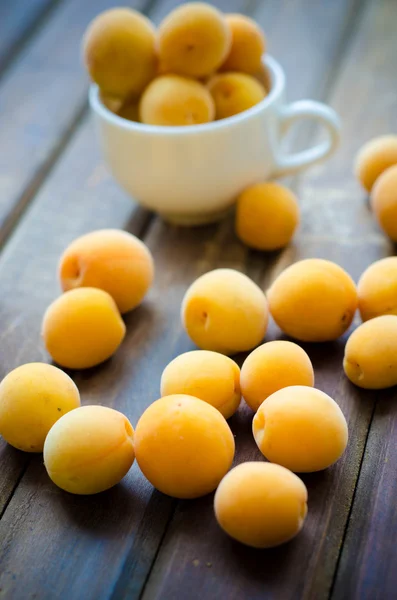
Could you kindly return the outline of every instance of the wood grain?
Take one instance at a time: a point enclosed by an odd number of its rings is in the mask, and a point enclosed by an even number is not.
[[[81,64],[80,49],[82,35],[90,20],[102,10],[120,4],[115,0],[65,0],[51,14],[36,34],[24,48],[0,82],[0,244],[2,244],[23,211],[32,198],[61,152],[86,107],[88,79]],[[144,9],[145,0],[134,0],[128,4],[139,9]]]
[[[47,15],[49,9],[55,5],[58,0],[31,0],[27,3],[26,0],[13,0],[13,2],[4,2],[0,3],[0,20],[1,26],[0,49],[0,73],[11,62],[17,52],[22,46],[30,35],[34,32],[35,27],[39,26],[42,21]]]

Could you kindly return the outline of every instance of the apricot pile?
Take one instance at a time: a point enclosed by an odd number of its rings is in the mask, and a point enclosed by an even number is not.
[[[85,66],[91,78],[99,87],[104,105],[122,118],[158,126],[176,126],[197,125],[232,116],[250,108],[264,99],[270,87],[262,61],[266,46],[265,36],[259,25],[247,17],[237,14],[225,15],[209,4],[200,1],[177,6],[165,17],[157,29],[146,17],[131,9],[112,9],[98,15],[88,27],[83,40],[83,57]]]

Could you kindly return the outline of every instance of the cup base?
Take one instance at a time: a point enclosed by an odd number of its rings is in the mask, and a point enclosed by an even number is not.
[[[229,207],[220,211],[208,213],[189,214],[183,213],[159,213],[160,217],[166,222],[173,225],[184,227],[193,227],[206,225],[218,222],[227,216],[232,211],[232,207]]]

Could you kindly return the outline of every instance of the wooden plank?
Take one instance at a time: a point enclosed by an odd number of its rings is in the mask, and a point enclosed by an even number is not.
[[[395,567],[397,556],[395,541],[397,526],[396,496],[397,486],[395,467],[397,460],[397,418],[396,389],[375,393],[376,404],[369,432],[361,470],[332,596],[336,599],[369,600],[394,598],[396,594],[397,574]],[[351,80],[355,98],[361,97],[360,109],[355,111],[351,105],[345,127],[345,154],[353,156],[362,143],[375,136],[397,130],[397,117],[395,109],[395,95],[397,76],[393,57],[397,50],[397,43],[394,24],[397,20],[397,4],[389,0],[369,5],[362,27],[363,33],[353,46],[348,63],[335,91],[334,100],[336,106],[342,106],[346,101],[346,88]],[[371,261],[396,252],[396,248],[380,233],[365,203],[365,194],[352,183],[337,201],[337,210],[342,209],[341,222],[348,218],[351,223],[360,223],[361,243],[354,248],[354,252],[363,253],[362,268],[366,268]],[[347,181],[349,165],[343,165],[340,161],[333,171],[334,180]],[[370,255],[365,249],[370,245],[374,248]],[[312,186],[316,190],[316,180]]]
[[[18,50],[26,42],[26,37],[30,35],[34,29],[46,15],[49,9],[55,4],[57,0],[31,0],[27,3],[26,0],[15,0],[12,2],[4,2],[0,4],[0,20],[1,26],[0,49],[0,73],[8,65]]]
[[[80,46],[83,33],[90,20],[102,10],[120,4],[115,0],[67,0],[51,13],[44,25],[26,46],[0,82],[0,244],[2,244],[17,220],[35,193],[64,146],[86,106],[88,79],[81,65]],[[129,4],[139,9],[144,9],[146,0],[132,0]]]

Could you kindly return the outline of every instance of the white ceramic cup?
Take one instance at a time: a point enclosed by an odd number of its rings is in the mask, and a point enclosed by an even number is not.
[[[340,125],[338,116],[332,108],[309,99],[289,104],[285,104],[285,76],[283,70],[274,59],[267,55],[262,60],[270,73],[271,89],[265,99],[250,109],[229,118],[201,125],[178,127],[147,125],[126,120],[114,114],[102,104],[97,85],[90,88],[90,103],[96,118],[105,158],[114,177],[133,199],[149,209],[157,212],[167,220],[179,225],[194,225],[216,221],[230,208],[239,193],[252,183],[296,172],[327,158],[336,149],[340,135]],[[320,122],[325,128],[328,138],[323,142],[299,153],[285,155],[280,148],[281,138],[292,123],[307,118]]]

